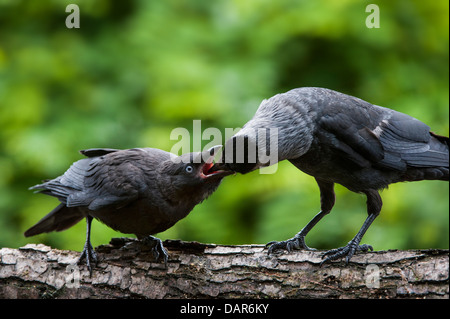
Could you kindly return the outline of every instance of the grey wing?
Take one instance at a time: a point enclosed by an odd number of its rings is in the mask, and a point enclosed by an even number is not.
[[[91,210],[97,210],[107,207],[118,209],[137,199],[140,193],[145,187],[145,181],[141,171],[132,161],[128,161],[120,152],[105,156],[89,159],[89,164],[86,170],[77,172],[76,167],[70,171],[70,175],[66,173],[63,177],[67,177],[67,180],[74,181],[83,180],[83,191],[71,194],[67,199],[67,206],[86,206]],[[63,182],[67,182],[64,178]]]
[[[31,190],[37,190],[37,192],[52,196],[58,198],[61,202],[65,204],[70,196],[76,193],[84,191],[84,172],[88,169],[90,160],[88,159],[84,159],[76,162],[72,164],[70,168],[62,175],[54,179],[45,181],[41,184],[39,184],[29,188]]]
[[[383,115],[371,108],[371,104],[362,100],[352,98],[346,96],[344,101],[335,101],[324,108],[324,112],[319,120],[319,130],[327,140],[323,142],[335,149],[347,160],[351,162],[360,168],[369,167],[383,159],[384,155],[384,151],[381,142],[369,127],[376,127]]]
[[[448,167],[448,146],[433,135],[427,125],[408,115],[385,108],[373,105],[367,102],[356,99],[346,99],[345,106],[340,103],[335,103],[329,107],[319,121],[320,127],[327,132],[332,133],[333,139],[329,141],[332,146],[344,154],[347,159],[361,168],[373,166],[400,171],[405,171],[409,167]]]
[[[62,175],[54,179],[32,187],[29,189],[34,189],[41,193],[56,197],[68,207],[87,207],[92,210],[97,210],[105,207],[118,208],[122,207],[139,197],[139,194],[145,186],[145,179],[140,170],[132,161],[128,160],[131,157],[124,151],[115,151],[113,152],[106,152],[104,156],[86,158],[73,163],[69,169]]]
[[[385,156],[379,164],[385,167],[398,170],[404,170],[410,167],[422,168],[437,167],[448,167],[449,163],[449,159],[448,146],[434,137],[427,125],[412,117],[405,114],[393,111],[392,116],[388,119],[382,121],[374,131],[378,136],[383,147]]]

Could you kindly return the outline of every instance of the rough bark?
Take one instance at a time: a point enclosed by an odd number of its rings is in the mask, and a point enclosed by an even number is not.
[[[79,252],[53,249],[44,245],[30,244],[18,249],[4,248],[0,250],[0,298],[449,298],[449,250],[380,251],[355,255],[348,265],[339,261],[328,263],[320,266],[322,252],[300,251],[269,256],[263,245],[227,246],[176,241],[164,241],[170,255],[166,270],[164,264],[154,262],[152,255],[141,243],[132,239],[118,238],[112,240],[110,244],[97,247],[99,262],[91,277],[85,265],[76,266]]]

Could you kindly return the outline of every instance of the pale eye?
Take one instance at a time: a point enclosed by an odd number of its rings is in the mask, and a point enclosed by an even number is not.
[[[195,170],[194,169],[191,165],[187,165],[189,166],[186,166],[185,170],[187,173],[191,173]]]

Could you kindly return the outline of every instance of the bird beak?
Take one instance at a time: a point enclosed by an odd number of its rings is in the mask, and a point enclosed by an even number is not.
[[[226,153],[222,152],[222,155],[219,161],[219,162],[214,163],[212,169],[218,171],[228,171],[231,173],[229,174],[234,174],[235,172],[231,169],[227,163],[225,163],[225,154]],[[223,147],[222,145],[218,145],[218,146],[215,146],[209,150],[213,150],[214,148],[214,154],[217,154],[218,150],[222,149]],[[215,148],[218,148],[218,149],[216,152]],[[219,148],[217,147],[221,147]]]
[[[210,156],[207,160],[206,162],[208,163],[212,163],[213,162],[215,157],[222,148],[224,146],[220,145],[217,145],[212,147],[206,152],[208,152]]]
[[[203,152],[203,159],[207,158],[206,159],[202,169],[201,174],[203,178],[216,177],[223,177],[234,173],[233,171],[223,170],[215,168],[217,164],[214,164],[214,159],[215,157],[219,152],[222,148],[222,145],[217,145],[212,147],[206,151]]]

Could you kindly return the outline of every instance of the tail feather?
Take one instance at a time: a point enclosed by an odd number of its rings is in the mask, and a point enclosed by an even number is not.
[[[407,165],[411,167],[426,168],[436,167],[449,168],[449,138],[432,134],[431,133],[431,137],[427,145],[428,146],[428,150],[419,153],[415,152],[406,152],[401,155],[402,159],[406,161]]]
[[[450,148],[450,138],[448,137],[439,135],[433,132],[430,132],[430,134],[442,143],[446,145],[447,145],[447,150],[449,146]]]
[[[67,198],[74,190],[73,188],[62,184],[61,183],[60,181],[61,177],[59,177],[52,180],[50,180],[46,181],[41,184],[38,184],[29,188],[29,190],[35,190],[35,193],[40,193],[44,194],[58,198],[61,202],[65,203],[67,199]]]
[[[64,204],[60,204],[33,226],[24,233],[25,237],[29,237],[43,233],[54,231],[61,231],[66,229],[74,225],[84,218],[84,217],[77,208],[67,208]]]
[[[436,167],[434,168],[418,168],[408,169],[402,179],[402,181],[415,181],[430,180],[434,180],[449,181],[449,168],[445,167]]]
[[[405,180],[409,181],[432,180],[436,180],[449,181],[449,151],[450,141],[448,137],[438,135],[430,131],[431,138],[428,144],[430,148],[428,151],[420,154],[403,154],[401,159],[406,159],[409,167],[405,175]]]

